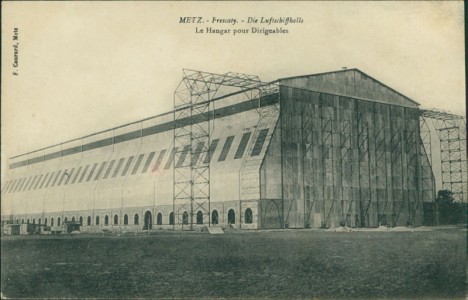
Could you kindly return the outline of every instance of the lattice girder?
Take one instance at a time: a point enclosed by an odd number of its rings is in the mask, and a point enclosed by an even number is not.
[[[189,228],[193,229],[194,215],[200,210],[208,220],[208,225],[211,225],[210,202],[210,166],[212,146],[211,137],[211,123],[215,117],[212,113],[215,101],[231,95],[242,94],[248,100],[258,99],[260,108],[260,98],[278,91],[278,83],[262,83],[257,76],[229,72],[225,74],[220,74],[184,69],[183,77],[174,94],[174,147],[178,147],[173,162],[173,180],[174,184],[173,191],[173,205],[176,217],[175,227],[182,225],[184,211],[189,213]],[[237,90],[229,94],[219,95],[220,87],[231,87]],[[179,161],[185,162],[180,165]]]
[[[433,128],[437,134],[440,150],[438,154],[440,158],[441,170],[442,188],[451,190],[456,201],[466,202],[468,195],[468,184],[466,142],[466,121],[465,117],[440,110],[431,109],[429,110],[422,110],[420,116],[421,126],[429,129],[424,131],[423,140],[426,152],[431,156],[437,157],[433,152],[434,149],[426,146],[432,144],[428,137],[431,135],[429,127]]]

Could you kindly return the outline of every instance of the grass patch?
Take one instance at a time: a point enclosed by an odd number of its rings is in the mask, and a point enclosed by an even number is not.
[[[41,298],[56,297],[87,298],[91,297],[114,298],[188,298],[212,297],[217,298],[309,298],[313,297],[328,298],[464,298],[466,293],[466,233],[456,228],[451,230],[424,232],[361,232],[343,233],[316,231],[254,232],[229,233],[214,236],[201,233],[158,234],[146,236],[84,236],[2,237],[2,258],[1,279],[2,291],[5,296],[14,298],[29,297]]]

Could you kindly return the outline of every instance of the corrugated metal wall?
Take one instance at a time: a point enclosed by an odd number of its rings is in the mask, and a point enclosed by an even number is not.
[[[280,134],[282,142],[283,206],[283,226],[293,228],[310,227],[335,227],[341,225],[356,227],[375,227],[382,223],[394,226],[421,225],[423,191],[432,190],[430,176],[427,176],[427,158],[421,151],[419,127],[418,109],[368,101],[347,97],[282,86],[280,91],[281,97]]]

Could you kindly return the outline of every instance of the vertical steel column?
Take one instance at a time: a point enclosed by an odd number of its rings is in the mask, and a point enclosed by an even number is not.
[[[419,162],[418,155],[419,143],[418,132],[419,128],[417,111],[414,109],[407,109],[407,115],[406,113],[407,123],[406,140],[405,142],[406,146],[407,164],[407,175],[408,207],[408,217],[407,224],[409,225],[418,224],[415,221],[420,204],[420,198],[419,193],[420,187]]]
[[[333,196],[333,193],[329,194],[329,190],[327,187],[331,186],[332,192],[334,187],[333,168],[333,143],[332,136],[333,116],[333,112],[334,108],[329,106],[326,102],[325,97],[332,97],[328,95],[321,94],[321,143],[322,149],[321,153],[322,169],[323,186],[322,184],[323,196],[323,213],[324,219],[322,222],[322,227],[327,227],[328,220],[332,210],[333,210],[335,200]],[[330,171],[332,172],[331,179],[332,182],[330,186],[328,176],[327,176]],[[327,164],[330,160],[329,156],[332,152],[331,163]],[[330,206],[327,208],[328,204]],[[327,202],[331,201],[331,203]]]
[[[369,218],[368,213],[372,200],[371,194],[370,169],[370,153],[369,130],[369,123],[366,114],[366,108],[358,106],[357,115],[357,125],[358,133],[357,131],[358,145],[358,170],[359,178],[360,216],[360,226],[363,227],[369,226]],[[366,195],[362,195],[365,188],[367,192]],[[364,187],[364,177],[367,183]]]
[[[283,202],[288,201],[287,205],[283,209],[284,222],[284,226],[287,227],[289,226],[289,215],[292,208],[294,197],[294,188],[293,173],[294,171],[292,163],[292,152],[293,120],[293,114],[294,108],[292,102],[291,104],[292,99],[289,99],[288,105],[282,105],[281,108],[282,143],[282,161],[283,195]]]
[[[380,226],[381,224],[386,225],[387,221],[385,215],[388,200],[386,196],[387,183],[386,182],[387,164],[386,147],[385,124],[382,111],[385,111],[388,107],[383,104],[374,104],[374,123],[373,121],[374,129],[375,151],[376,188],[377,219],[377,225]],[[380,107],[377,111],[376,107]]]
[[[347,226],[348,216],[353,200],[352,202],[353,197],[349,195],[352,185],[353,170],[352,155],[350,155],[352,148],[352,116],[351,112],[352,104],[352,100],[347,98],[340,97],[341,106],[340,113],[340,141],[341,163],[341,171],[342,175],[341,186],[342,212],[342,225]],[[348,209],[345,209],[345,201],[349,202]],[[345,194],[345,185],[347,189]]]
[[[310,100],[305,103],[302,103],[303,107],[301,116],[302,132],[302,141],[303,153],[302,157],[303,171],[303,184],[304,206],[304,217],[305,223],[304,225],[306,228],[310,226],[310,216],[314,205],[315,197],[312,197],[312,188],[313,182],[312,173],[314,168],[312,163],[313,159],[313,151],[312,146],[314,141],[313,138],[313,123],[312,119],[314,115],[313,104]]]
[[[360,197],[359,193],[360,187],[359,171],[360,169],[359,165],[358,130],[358,100],[350,97],[350,110],[351,114],[350,125],[350,146],[351,148],[348,152],[351,176],[350,179],[350,201],[346,214],[345,225],[348,226],[359,227],[358,217],[359,219],[357,212],[361,209],[359,208],[360,202]],[[358,172],[358,176],[355,176],[354,172]]]
[[[390,141],[391,149],[391,169],[392,185],[391,183],[392,191],[392,222],[391,226],[396,226],[397,220],[398,220],[399,210],[395,212],[396,205],[395,201],[399,198],[403,198],[403,193],[396,195],[396,191],[400,186],[400,191],[402,191],[404,185],[398,186],[403,178],[402,169],[402,164],[401,157],[403,147],[402,144],[402,128],[401,123],[395,115],[394,117],[393,109],[396,109],[396,107],[390,107],[390,119],[391,143]],[[400,182],[396,179],[400,176]],[[399,199],[403,202],[403,199]]]

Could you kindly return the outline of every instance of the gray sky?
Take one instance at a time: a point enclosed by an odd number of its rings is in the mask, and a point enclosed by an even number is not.
[[[149,2],[2,2],[2,174],[5,170],[6,158],[171,110],[173,103],[173,93],[182,76],[182,69],[187,68],[219,73],[231,71],[258,75],[265,81],[286,77],[355,67],[420,103],[424,108],[435,107],[463,115],[465,111],[464,45],[464,21],[463,2],[389,2]],[[179,24],[179,17],[192,16],[246,19],[250,17],[302,17],[305,23],[282,26],[257,26],[271,28],[280,27],[287,28],[290,33],[283,35],[250,34],[242,36],[206,34],[195,34],[195,24]],[[19,29],[19,76],[13,76],[13,27]],[[215,27],[225,29],[236,27],[226,24]],[[199,28],[205,28],[210,24],[202,24]],[[252,28],[245,23],[242,28]]]

